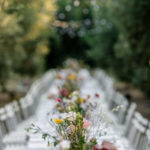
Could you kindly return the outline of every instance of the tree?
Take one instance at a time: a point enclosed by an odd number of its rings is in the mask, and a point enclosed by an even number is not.
[[[53,33],[51,37],[50,38],[50,45],[51,53],[48,55],[47,60],[48,67],[56,67],[56,66],[61,64],[67,57],[71,57],[79,59],[82,59],[86,57],[86,52],[89,48],[90,47],[88,39],[91,37],[93,25],[93,17],[92,19],[93,8],[91,5],[91,0],[82,1],[76,0],[57,0],[57,3],[58,9],[56,13],[56,19],[57,19],[54,23]]]
[[[56,8],[53,1],[45,0],[46,1],[40,0],[14,0],[10,1],[1,1],[0,10],[0,82],[4,88],[5,82],[12,73],[27,74],[33,75],[37,73],[44,68],[44,58],[46,54],[47,54],[49,50],[48,45],[48,40],[51,30],[52,21],[54,17],[53,13]]]
[[[97,0],[96,2],[95,0],[94,10],[95,10],[93,14],[94,22],[94,37],[88,40],[91,46],[91,50],[90,48],[88,52],[87,50],[87,55],[89,59],[93,62],[94,66],[96,65],[97,66],[106,69],[111,68],[115,65],[114,62],[115,64],[114,58],[115,60],[114,46],[117,40],[118,36],[118,32],[112,21],[108,12],[108,8],[109,9],[107,4],[108,2],[107,0],[105,1],[101,0]]]
[[[6,13],[2,12],[0,12],[0,50],[0,84],[1,84],[3,89],[1,90],[5,91],[5,83],[8,78],[12,73],[15,70],[19,67],[21,62],[24,58],[25,57],[25,53],[21,44],[20,38],[22,31],[22,30],[18,24],[18,20],[15,14],[10,15]]]
[[[115,45],[115,55],[117,59],[121,61],[120,65],[117,66],[116,70],[119,68],[123,68],[119,71],[121,71],[118,75],[121,79],[125,80],[130,81],[141,88],[141,89],[149,94],[150,84],[150,77],[149,79],[150,70],[148,65],[150,53],[150,44],[149,46],[150,40],[149,36],[150,34],[150,27],[149,29],[150,23],[149,17],[150,9],[150,1],[136,0],[129,1],[127,0],[111,0],[109,3],[109,12],[113,22],[119,31],[119,37],[117,42]]]

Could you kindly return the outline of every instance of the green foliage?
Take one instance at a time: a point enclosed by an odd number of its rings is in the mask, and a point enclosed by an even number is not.
[[[149,17],[150,9],[150,2],[148,1],[144,1],[140,0],[138,1],[134,0],[130,1],[126,0],[118,0],[116,1],[112,0],[109,6],[109,10],[112,21],[115,25],[119,31],[119,35],[117,43],[115,45],[115,55],[117,59],[121,61],[120,65],[118,65],[116,69],[123,68],[123,72],[121,71],[118,75],[120,78],[125,80],[130,81],[141,88],[143,90],[149,94],[150,84],[150,79],[149,77],[150,73],[150,69],[148,65],[148,62],[150,58],[150,38],[149,40],[150,31],[149,27],[150,23]]]
[[[21,28],[18,24],[19,19],[17,19],[16,14],[9,15],[9,14],[2,12],[0,15],[0,53],[0,82],[3,86],[7,78],[12,74],[13,70],[15,70],[19,68],[21,66],[19,66],[22,60],[25,56],[25,53],[21,44],[21,40],[20,37],[22,33],[22,29]]]
[[[99,3],[100,10],[95,13],[95,28],[99,28],[100,32],[96,36],[91,42],[93,48],[89,50],[87,54],[90,59],[97,65],[112,72],[120,79],[126,81],[131,82],[139,87],[149,95],[150,83],[150,79],[149,77],[150,73],[150,69],[148,65],[148,62],[150,58],[150,37],[149,39],[150,31],[149,27],[150,25],[149,15],[150,11],[150,2],[146,1],[138,0],[140,1],[132,0],[133,1],[125,0],[108,0],[104,1],[100,0]]]
[[[35,0],[12,0],[10,1],[1,1],[0,4],[0,83],[3,87],[5,84],[5,82],[11,74],[15,73],[33,75],[37,73],[43,69],[44,65],[44,58],[48,51],[48,44],[47,40],[49,36],[50,30],[50,24],[53,19],[53,11],[55,8],[53,2],[39,0],[33,1]]]
[[[87,63],[93,66],[101,67],[114,73],[119,79],[131,82],[139,87],[144,91],[149,94],[150,84],[150,77],[149,79],[150,69],[148,65],[150,57],[150,37],[149,39],[150,31],[150,22],[149,18],[150,10],[150,2],[141,0],[87,0],[83,1],[79,0],[57,0],[56,3],[58,8],[57,11],[55,6],[52,1],[46,0],[13,0],[9,1],[1,1],[0,5],[0,79],[2,85],[12,73],[27,74],[33,75],[43,70],[45,62],[45,55],[47,67],[55,67],[62,64],[63,61],[68,57],[73,57],[84,60]],[[53,12],[55,9],[55,14],[56,20],[53,19]],[[53,31],[51,31],[51,26],[53,22]]]
[[[72,57],[80,59],[85,59],[86,55],[85,56],[86,50],[90,48],[89,41],[87,40],[91,35],[88,33],[92,30],[93,24],[93,14],[92,16],[93,11],[90,0],[83,1],[73,0],[58,0],[57,3],[58,9],[56,12],[56,19],[57,19],[53,31],[54,29],[54,33],[55,34],[51,35],[50,42],[50,49],[52,50],[48,57],[47,56],[47,61],[48,67],[54,67],[63,63],[64,60],[69,57]]]
[[[108,10],[107,1],[103,1],[101,0],[96,3],[99,9],[98,8],[95,12],[94,10],[94,20],[95,28],[94,26],[95,33],[94,37],[90,39],[89,40],[89,41],[91,45],[91,49],[87,52],[87,56],[93,61],[94,65],[99,66],[103,68],[107,68],[110,67],[110,63],[112,66],[113,61],[111,60],[114,59],[114,44],[116,43],[118,36],[118,32],[115,26],[113,25],[109,15]]]

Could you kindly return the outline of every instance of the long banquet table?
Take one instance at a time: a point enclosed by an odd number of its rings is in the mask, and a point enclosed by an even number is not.
[[[83,95],[86,94],[94,95],[95,92],[100,94],[100,98],[96,104],[97,104],[97,106],[95,110],[90,114],[90,121],[92,122],[93,126],[91,126],[89,130],[90,132],[89,136],[97,139],[99,145],[101,145],[103,141],[108,141],[114,144],[118,149],[119,150],[133,150],[128,141],[124,136],[124,128],[121,124],[120,126],[117,122],[117,119],[113,114],[108,108],[108,105],[106,99],[106,91],[104,91],[98,81],[92,76],[90,74],[87,69],[81,69],[79,73],[84,79],[84,80],[80,86],[80,89]],[[60,83],[61,84],[59,80],[55,79],[51,85],[49,85],[49,87],[48,91],[41,96],[39,105],[34,116],[33,116],[20,125],[19,126],[16,132],[24,132],[24,130],[28,125],[32,123],[36,124],[45,131],[51,133],[49,134],[54,134],[54,129],[50,128],[49,121],[49,117],[53,117],[53,118],[58,114],[55,114],[55,107],[56,103],[52,100],[48,99],[48,94],[53,93],[57,94],[58,90],[57,87]],[[27,134],[28,140],[27,144],[24,149],[27,150],[50,150],[57,149],[52,147],[47,147],[47,143],[42,138],[40,134]],[[97,99],[92,98],[94,99],[91,100],[97,102]],[[23,133],[26,134],[28,133]]]

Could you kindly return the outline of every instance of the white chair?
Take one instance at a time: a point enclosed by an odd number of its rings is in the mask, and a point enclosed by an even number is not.
[[[33,118],[31,117],[34,113],[39,103],[40,98],[44,91],[48,90],[49,85],[53,80],[55,74],[55,71],[53,75],[52,76],[50,72],[48,72],[40,79],[34,82],[31,87],[29,91],[25,97],[20,99],[19,102],[15,101],[14,102],[7,105],[4,108],[0,109],[0,148],[4,145],[5,146],[5,150],[26,150],[28,149],[24,146],[27,144],[27,137],[24,130],[27,126],[29,123],[33,122],[34,116]],[[5,143],[3,145],[1,143]]]
[[[4,108],[1,108],[0,111],[0,127],[2,136],[5,136],[8,132],[7,126],[6,125],[6,121],[5,121],[7,118],[6,112]]]
[[[131,128],[131,121],[134,115],[134,113],[137,107],[136,103],[131,103],[127,112],[127,114],[125,120],[124,127],[125,125],[125,136],[128,136],[130,128]]]
[[[114,89],[111,89],[107,91],[106,95],[106,99],[108,103],[109,109],[111,110],[115,107],[115,103],[113,102],[115,102],[115,98],[116,92]]]
[[[124,123],[126,114],[128,107],[129,104],[127,99],[121,94],[117,92],[116,96],[115,97],[115,104],[116,106],[114,107],[118,107],[118,111],[116,111],[116,115],[118,119],[118,121],[121,125],[122,124]]]
[[[7,105],[4,108],[6,113],[1,116],[1,120],[3,120],[3,124],[6,126],[4,126],[7,130],[8,131],[4,134],[3,135],[3,139],[2,139],[4,146],[8,145],[9,144],[13,144],[17,142],[18,144],[17,137],[20,140],[22,137],[15,133],[15,131],[17,127],[18,123],[17,118],[15,113],[14,104],[16,103],[11,103]],[[14,133],[16,134],[13,134]]]
[[[23,117],[23,120],[25,120],[29,117],[28,106],[27,102],[26,102],[25,98],[21,98],[19,102],[20,103],[21,113]]]
[[[31,95],[27,95],[25,98],[28,108],[28,115],[31,116],[34,114],[36,107],[34,104],[34,101]]]
[[[0,150],[2,150],[4,146],[2,141],[3,137],[1,130],[1,127],[0,129]]]
[[[143,117],[140,113],[137,112],[136,111],[132,120],[130,130],[129,130],[130,132],[128,136],[130,142],[136,150],[145,150],[145,144],[144,144],[145,142],[146,132],[148,125],[148,120]]]
[[[127,99],[121,94],[118,92],[116,92],[113,88],[112,90],[111,88],[110,93],[108,93],[109,97],[106,98],[108,98],[107,100],[109,107],[110,110],[113,110],[113,112],[116,116],[118,120],[118,123],[123,124],[125,120],[126,114],[128,107],[129,104]]]
[[[148,128],[149,121],[146,119],[140,114],[139,117],[139,123],[142,124],[140,125],[144,127],[143,132],[140,133],[140,136],[138,144],[138,150],[142,150],[141,149],[145,150],[146,146],[145,142],[146,140],[146,135]]]
[[[4,121],[8,130],[7,135],[6,133],[4,137],[3,138],[3,142],[6,147],[10,145],[12,146],[13,145],[26,145],[27,141],[27,137],[24,130],[25,129],[27,125],[23,128],[20,130],[18,130],[18,126],[24,123],[23,119],[25,119],[26,120],[29,116],[30,112],[29,114],[28,104],[27,106],[27,100],[24,98],[23,97],[20,101],[21,105],[20,103],[22,110],[22,114],[24,118],[20,120],[20,115],[18,119],[16,115],[15,114],[17,110],[18,112],[18,107],[15,106],[17,106],[16,104],[18,103],[14,102],[10,104],[9,104],[14,111],[14,113],[11,112],[13,111],[7,106],[6,109],[7,107],[7,114]],[[19,123],[18,121],[19,118]],[[12,113],[13,115],[12,117]]]
[[[14,131],[15,130],[17,125],[17,121],[13,107],[11,103],[9,105],[8,103],[5,107],[7,117],[6,121],[6,125],[8,129],[8,132]]]
[[[150,150],[150,121],[149,124],[148,128],[146,132],[146,137],[144,142],[145,148],[144,150]]]
[[[98,68],[95,72],[94,77],[98,80],[100,84],[102,89],[105,90],[106,84],[105,83],[107,76],[104,72],[105,71],[103,71],[99,69]]]
[[[19,105],[17,101],[13,101],[12,104],[13,110],[14,110],[17,122],[18,123],[16,124],[21,123],[22,119],[21,113]]]

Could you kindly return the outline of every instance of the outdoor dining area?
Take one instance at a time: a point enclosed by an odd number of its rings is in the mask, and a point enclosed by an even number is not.
[[[150,37],[150,1],[146,0],[43,0],[0,0],[0,150],[150,150]]]
[[[38,150],[69,149],[76,144],[77,147],[71,149],[81,149],[80,144],[80,140],[69,136],[68,129],[71,125],[72,127],[70,132],[74,132],[71,130],[77,130],[72,123],[66,130],[65,127],[57,129],[63,120],[80,115],[85,117],[82,123],[87,131],[83,130],[84,137],[86,140],[82,149],[103,150],[103,149],[110,150],[150,150],[150,122],[146,119],[137,111],[135,103],[129,103],[125,97],[114,89],[114,80],[106,74],[103,70],[97,69],[91,74],[89,70],[85,68],[80,68],[76,71],[72,68],[65,68],[60,70],[51,70],[47,72],[39,79],[34,82],[25,97],[21,98],[18,102],[15,101],[0,109],[0,145],[1,150]],[[74,96],[67,97],[67,92],[70,88],[74,91],[70,93]],[[71,104],[65,101],[75,101],[77,97],[77,104]],[[88,144],[92,140],[94,140],[91,149]],[[81,109],[72,109],[76,105]],[[72,85],[65,86],[66,83]],[[58,144],[54,144],[56,139]],[[57,136],[53,140],[53,136]]]

